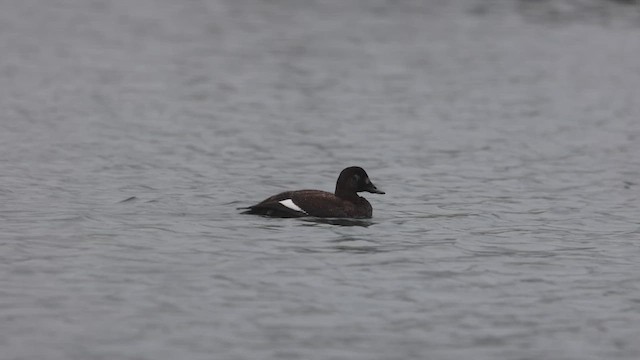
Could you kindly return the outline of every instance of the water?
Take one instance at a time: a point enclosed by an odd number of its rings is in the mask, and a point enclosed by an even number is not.
[[[0,5],[0,347],[3,359],[635,359],[640,357],[640,209],[638,196],[640,185],[640,23],[637,3],[618,1],[415,1],[305,2],[291,1],[132,1],[28,0]],[[366,194],[375,211],[371,221],[335,224],[301,219],[272,219],[238,214],[237,207],[250,205],[280,191],[307,188],[333,190],[340,169],[353,165],[363,166],[386,195]]]

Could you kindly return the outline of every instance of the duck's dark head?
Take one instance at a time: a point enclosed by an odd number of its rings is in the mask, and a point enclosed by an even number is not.
[[[353,166],[344,169],[340,174],[336,184],[336,190],[335,192],[336,196],[346,198],[354,196],[358,192],[367,192],[381,194],[385,194],[385,192],[377,188],[370,180],[365,170],[360,167]]]

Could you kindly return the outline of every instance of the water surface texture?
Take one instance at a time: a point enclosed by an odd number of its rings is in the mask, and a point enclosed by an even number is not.
[[[2,359],[72,359],[640,359],[640,10],[636,1],[306,1],[25,0],[0,3],[0,350]],[[350,165],[362,166],[386,195],[365,194],[374,207],[373,220],[356,222],[326,222],[309,219],[272,219],[238,214],[237,207],[250,205],[278,192],[306,188],[333,190],[339,171]]]

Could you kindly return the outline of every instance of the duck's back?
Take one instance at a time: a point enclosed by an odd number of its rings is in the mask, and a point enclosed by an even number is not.
[[[281,217],[300,217],[304,216],[323,217],[331,217],[370,218],[372,214],[372,209],[370,203],[365,199],[358,196],[352,201],[346,200],[338,197],[332,193],[318,190],[300,190],[296,191],[288,191],[272,196],[257,204],[248,208],[244,213]]]

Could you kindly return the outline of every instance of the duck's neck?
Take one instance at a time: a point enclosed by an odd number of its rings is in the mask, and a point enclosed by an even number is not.
[[[336,187],[335,194],[336,196],[342,199],[347,200],[353,202],[357,202],[360,198],[357,194],[356,192],[350,191],[341,190],[337,188]]]

